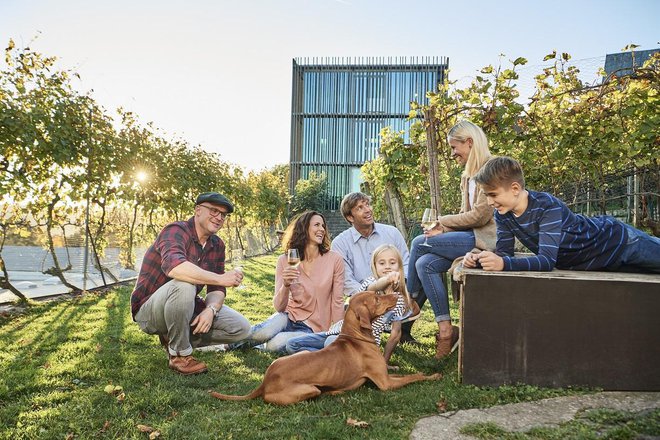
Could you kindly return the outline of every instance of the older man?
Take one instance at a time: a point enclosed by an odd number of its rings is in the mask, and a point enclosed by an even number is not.
[[[362,192],[354,192],[346,195],[343,199],[340,206],[341,213],[351,227],[338,235],[332,242],[332,249],[343,256],[345,264],[345,271],[344,294],[349,297],[361,290],[360,286],[365,279],[372,275],[371,264],[371,255],[376,248],[383,244],[390,244],[395,246],[401,254],[404,263],[404,267],[408,267],[409,252],[404,238],[398,229],[392,226],[374,222],[371,198]],[[403,325],[402,342],[415,342],[410,333],[412,322]]]
[[[132,317],[144,332],[158,335],[169,354],[169,368],[183,375],[197,374],[207,371],[206,365],[192,357],[193,346],[228,343],[244,339],[249,332],[250,324],[244,316],[225,305],[226,287],[236,287],[241,283],[243,276],[241,271],[224,272],[225,244],[216,234],[234,209],[230,201],[222,195],[215,192],[208,192],[199,195],[196,200],[193,216],[189,220],[171,223],[164,227],[153,244],[146,252],[131,300]],[[208,286],[205,300],[198,296],[204,286]]]

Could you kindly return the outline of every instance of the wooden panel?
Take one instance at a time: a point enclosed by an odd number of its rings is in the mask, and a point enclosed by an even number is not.
[[[495,386],[517,382],[549,387],[582,386],[601,387],[608,390],[660,390],[660,276],[572,272],[562,271],[544,274],[523,272],[496,274],[473,270],[463,274],[460,367],[464,383]]]

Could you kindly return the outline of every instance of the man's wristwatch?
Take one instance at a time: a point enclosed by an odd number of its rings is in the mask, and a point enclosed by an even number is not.
[[[213,316],[216,316],[219,310],[219,309],[212,305],[208,305],[207,308],[210,308],[213,312]]]

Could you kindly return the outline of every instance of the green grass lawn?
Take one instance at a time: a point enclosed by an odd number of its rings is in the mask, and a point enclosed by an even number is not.
[[[481,407],[573,394],[579,390],[543,389],[524,385],[487,388],[461,385],[457,379],[457,353],[440,362],[433,359],[435,326],[430,307],[426,307],[412,334],[424,344],[420,347],[401,345],[395,351],[393,362],[401,367],[402,373],[425,372],[443,372],[442,381],[415,383],[397,391],[381,392],[371,384],[339,396],[326,396],[287,407],[275,407],[260,400],[235,402],[214,400],[206,392],[211,389],[230,394],[246,394],[258,385],[267,367],[276,356],[252,350],[223,353],[197,353],[197,357],[209,365],[209,373],[184,378],[167,369],[167,358],[156,337],[141,332],[130,316],[130,287],[119,287],[103,293],[93,293],[70,300],[35,303],[20,315],[0,319],[0,439],[38,438],[42,439],[149,438],[146,427],[156,430],[161,438],[178,439],[224,438],[229,439],[330,439],[363,438],[392,439],[407,438],[417,419],[444,411]],[[264,256],[245,261],[245,290],[231,290],[226,302],[253,322],[261,321],[272,313],[272,297],[276,256]],[[369,426],[357,427],[346,424],[349,418],[365,422]],[[108,384],[122,388],[112,393],[106,391]],[[452,316],[459,317],[453,304]]]

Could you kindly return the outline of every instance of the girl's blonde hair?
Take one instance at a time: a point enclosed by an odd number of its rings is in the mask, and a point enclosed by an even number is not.
[[[376,263],[379,256],[385,251],[390,250],[396,255],[399,267],[400,282],[398,291],[404,298],[407,311],[412,309],[411,299],[406,287],[404,267],[401,254],[395,246],[390,244],[384,244],[377,247],[373,252],[371,259],[371,267],[373,275],[377,280],[379,276],[377,272]]]
[[[461,142],[465,142],[469,139],[473,139],[473,144],[463,172],[463,176],[469,178],[473,177],[490,158],[491,154],[489,149],[488,140],[482,129],[468,120],[464,120],[459,122],[450,129],[447,136],[447,141],[454,140]]]

